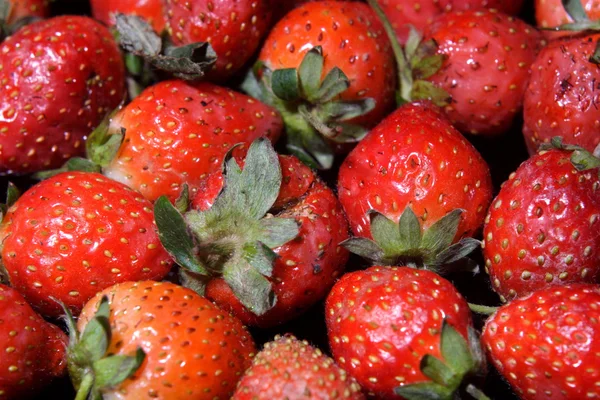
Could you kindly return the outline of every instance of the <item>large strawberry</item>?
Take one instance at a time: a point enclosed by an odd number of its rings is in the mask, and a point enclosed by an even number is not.
[[[553,399],[572,399],[597,398],[600,394],[599,387],[600,373],[598,366],[600,350],[600,327],[597,322],[600,318],[600,288],[596,285],[575,284],[559,288],[548,288],[537,292],[527,297],[516,300],[501,308],[487,321],[482,338],[490,359],[521,399],[526,400]]]
[[[539,154],[524,162],[503,186],[497,197],[492,203],[484,230],[484,252],[486,267],[495,290],[504,301],[523,296],[543,287],[574,282],[598,282],[600,278],[600,237],[597,232],[600,221],[599,172],[600,160],[596,160],[596,169],[579,171],[576,167],[582,168],[580,157],[587,152],[580,150],[570,151],[554,149]],[[595,160],[587,153],[588,160]],[[573,156],[576,166],[571,162]]]
[[[37,314],[33,310],[16,290],[0,284],[0,348],[2,352],[0,359],[0,399],[18,399],[27,398],[37,393],[54,378],[62,376],[66,370],[66,363],[65,350],[67,342],[67,337],[59,328],[45,321]]]
[[[34,17],[47,17],[49,14],[49,0],[8,0],[8,7],[9,5],[8,16],[6,22],[10,24],[18,21],[23,18]]]
[[[158,32],[162,32],[165,26],[165,17],[162,0],[91,0],[92,13],[94,17],[108,25],[114,25],[116,21],[115,16],[120,13],[140,16],[146,19],[153,27]]]
[[[354,400],[362,400],[366,397],[360,392],[360,387],[353,378],[349,378],[346,372],[337,366],[332,359],[325,355],[318,349],[311,346],[305,341],[301,341],[290,335],[286,335],[266,344],[263,350],[256,355],[251,366],[240,380],[236,391],[231,400],[314,399],[331,399],[340,398]]]
[[[11,285],[21,292],[30,303],[44,315],[59,316],[62,312],[56,300],[62,301],[75,313],[79,313],[84,304],[99,291],[116,283],[131,280],[160,280],[166,275],[172,264],[169,256],[162,247],[154,224],[151,204],[138,193],[117,182],[95,173],[67,172],[42,182],[31,188],[9,208],[0,227],[0,235],[2,263],[7,272]]]
[[[209,301],[190,290],[167,282],[161,283],[145,281],[120,283],[99,293],[85,305],[76,328],[70,318],[69,371],[73,382],[78,391],[78,399],[112,398],[126,400],[157,398],[168,400],[190,399],[207,400],[230,398],[242,373],[250,364],[255,348],[252,338],[240,321],[221,310]]]
[[[357,142],[390,111],[394,101],[395,69],[392,49],[381,24],[371,9],[364,3],[345,1],[341,2],[319,1],[305,4],[288,13],[272,30],[263,47],[253,73],[249,75],[245,87],[248,92],[279,109],[283,116],[287,128],[288,150],[312,166],[327,169],[332,167],[335,147],[346,148],[343,144]]]
[[[119,50],[107,28],[90,18],[65,16],[34,23],[22,29],[4,41],[0,48],[0,79],[3,83],[0,89],[0,173],[24,173],[61,166],[66,159],[83,153],[85,139],[106,114],[120,103],[124,94],[124,68]]]
[[[194,210],[181,215],[164,196],[155,203],[155,216],[162,242],[182,267],[184,282],[207,296],[223,308],[232,312],[246,324],[268,326],[280,324],[293,318],[324,297],[344,268],[349,254],[338,244],[348,238],[348,225],[340,205],[332,191],[295,158],[281,156],[281,162],[267,140],[259,138],[249,149],[242,169],[236,158],[227,158],[224,179],[218,175],[210,178],[205,190],[199,191],[194,202]]]
[[[346,274],[334,287],[326,301],[326,317],[329,341],[335,360],[368,391],[379,398],[391,399],[414,398],[450,399],[468,375],[481,372],[483,361],[482,353],[471,323],[471,315],[467,303],[450,282],[429,271],[421,271],[410,268],[373,267],[367,270]],[[477,390],[470,386],[470,391]]]

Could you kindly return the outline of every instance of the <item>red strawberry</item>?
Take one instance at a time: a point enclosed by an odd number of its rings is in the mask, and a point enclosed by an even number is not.
[[[0,80],[4,83],[0,88],[0,109],[3,116],[0,121],[0,173],[23,173],[58,167],[67,159],[83,152],[86,137],[110,110],[117,106],[122,99],[124,90],[124,70],[119,50],[108,30],[96,21],[83,17],[57,17],[52,19],[33,23],[5,40],[0,48]]]
[[[433,272],[406,268],[393,268],[376,266],[366,270],[347,274],[335,285],[326,301],[326,319],[330,346],[334,357],[341,366],[375,397],[389,399],[402,399],[403,394],[408,398],[451,398],[465,375],[478,371],[482,362],[478,345],[473,341],[470,350],[466,340],[474,340],[468,304],[450,283]],[[408,397],[427,388],[441,397]]]
[[[501,308],[487,321],[482,338],[490,359],[522,400],[552,399],[574,399],[595,398],[600,396],[598,361],[600,350],[600,332],[598,322],[600,318],[600,288],[596,285],[576,284],[558,288],[546,288],[527,297],[516,300]]]
[[[99,291],[118,282],[143,279],[160,280],[166,275],[173,263],[161,245],[153,222],[152,205],[138,193],[99,174],[79,172],[69,172],[55,176],[32,187],[9,209],[0,228],[2,261],[13,287],[20,291],[30,303],[44,315],[61,316],[61,309],[54,299],[58,299],[67,305],[74,313],[78,313],[86,302]]]
[[[556,27],[573,22],[573,20],[565,10],[561,0],[535,0],[535,17],[538,26],[542,28],[549,28]],[[583,8],[591,20],[596,20],[600,18],[600,0],[581,0],[580,2]],[[544,31],[548,36],[554,38],[562,36],[572,35],[573,32],[564,30],[559,32]]]
[[[27,17],[38,17],[43,18],[49,16],[49,0],[8,0],[9,6],[10,8],[7,21],[10,24]]]
[[[67,337],[58,327],[46,322],[32,310],[25,300],[16,290],[0,284],[0,348],[2,352],[0,359],[0,398],[7,399],[16,399],[27,398],[35,394],[55,378],[64,375],[66,368],[65,350],[67,343]]]
[[[185,213],[185,220],[165,197],[159,199],[155,206],[155,216],[163,244],[185,269],[183,277],[186,284],[198,290],[205,290],[206,296],[223,308],[234,313],[246,324],[265,327],[280,324],[293,318],[324,297],[344,268],[349,253],[338,244],[348,238],[348,225],[340,205],[332,191],[328,188],[295,158],[285,157],[279,159],[267,140],[259,139],[250,147],[241,173],[239,163],[233,158],[227,161],[224,184],[222,178],[209,178],[206,190],[199,191],[194,202],[196,210]]]
[[[554,41],[542,50],[532,67],[531,81],[525,94],[524,107],[524,134],[530,153],[534,154],[542,143],[549,142],[554,136],[561,136],[567,142],[581,146],[592,152],[600,142],[600,111],[596,105],[600,99],[596,82],[600,80],[600,72],[596,61],[590,60],[596,49],[596,43],[600,38],[600,34],[591,34]]]
[[[91,0],[92,13],[94,17],[108,25],[115,25],[115,15],[119,13],[126,14],[137,15],[143,17],[150,23],[157,32],[162,32],[165,26],[165,18],[162,0]]]
[[[325,355],[318,349],[311,346],[305,341],[300,341],[292,336],[288,335],[283,337],[276,337],[274,341],[266,344],[263,350],[256,355],[251,366],[240,380],[236,391],[231,400],[313,399],[331,399],[340,398],[354,400],[361,400],[365,398],[355,380],[347,376],[346,372],[337,366],[332,359]]]
[[[374,210],[397,222],[405,210],[410,206],[426,229],[453,210],[460,209],[464,211],[455,239],[475,235],[481,226],[492,195],[492,184],[488,166],[472,145],[440,115],[424,104],[409,104],[400,108],[370,132],[367,136],[350,154],[341,166],[338,184],[340,202],[344,207],[355,235],[363,237],[370,237],[369,211]]]
[[[598,282],[600,278],[600,237],[597,232],[600,221],[600,199],[598,195],[600,187],[599,169],[579,172],[570,161],[571,152],[555,149],[534,156],[522,164],[504,185],[491,207],[484,230],[486,267],[494,288],[504,301],[523,296],[549,285],[560,285],[572,282]]]
[[[85,305],[77,325],[78,330],[71,324],[71,342],[69,348],[69,372],[81,398],[87,398],[87,392],[95,399],[101,391],[101,397],[128,400],[149,398],[176,399],[188,398],[201,400],[230,398],[243,371],[249,367],[255,348],[252,338],[240,321],[224,312],[209,301],[190,290],[167,282],[161,283],[145,281],[136,283],[130,282],[118,284],[99,293]]]
[[[217,54],[218,58],[211,76],[219,80],[223,80],[231,76],[242,68],[254,54],[258,48],[263,37],[268,31],[272,15],[269,0],[240,1],[236,0],[165,0],[165,9],[167,20],[167,28],[175,44],[182,45],[198,42],[209,42]]]

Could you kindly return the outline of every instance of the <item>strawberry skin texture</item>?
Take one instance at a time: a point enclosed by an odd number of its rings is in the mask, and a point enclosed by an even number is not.
[[[0,358],[0,399],[13,399],[28,398],[36,393],[55,378],[63,376],[66,371],[66,364],[65,351],[68,339],[66,335],[57,327],[43,320],[26,302],[22,295],[10,287],[0,284],[0,350],[3,354]]]
[[[105,175],[140,191],[147,198],[152,201],[164,194],[173,200],[179,195],[183,184],[187,183],[194,192],[199,183],[211,173],[221,168],[223,158],[232,146],[241,143],[250,143],[263,135],[275,142],[281,134],[283,123],[279,115],[273,108],[240,93],[208,83],[191,86],[182,81],[175,80],[162,82],[147,89],[122,110],[113,120],[110,128],[118,133],[122,128],[126,130],[124,142],[117,156],[104,171]]]
[[[375,108],[370,112],[349,122],[364,126],[372,126],[379,122],[394,107],[394,96],[396,85],[396,67],[390,43],[379,20],[373,11],[366,4],[355,2],[318,1],[305,4],[288,13],[272,30],[265,42],[258,59],[272,70],[299,67],[307,52],[315,46],[321,46],[325,60],[322,77],[336,66],[346,74],[351,83],[351,87],[340,95],[340,99],[348,101],[372,97],[376,102]]]
[[[133,400],[151,398],[173,400],[190,398],[200,400],[229,399],[241,375],[250,365],[256,350],[251,335],[238,319],[226,313],[205,298],[186,288],[166,282],[141,281],[121,283],[99,293],[85,305],[78,323],[80,333],[97,310],[97,306],[103,295],[108,296],[111,310],[109,319],[112,330],[112,336],[108,349],[109,354],[132,355],[139,346],[146,352],[145,361],[135,375],[104,395],[108,398],[122,400]]]
[[[410,104],[401,107],[368,134],[350,154],[340,168],[338,187],[339,198],[347,215],[354,234],[363,237],[371,237],[369,211],[376,210],[397,222],[407,206],[411,206],[413,211],[421,220],[425,229],[454,209],[464,209],[463,219],[460,223],[457,238],[474,235],[482,225],[487,209],[492,197],[492,184],[488,166],[472,145],[442,116],[426,105],[420,104]]]
[[[364,396],[360,391],[360,387],[353,379],[348,377],[347,373],[336,365],[334,361],[319,350],[311,346],[305,341],[300,341],[292,336],[276,337],[274,341],[266,344],[263,350],[258,353],[254,359],[252,365],[246,372],[238,384],[238,387],[231,400],[313,399],[331,399],[340,398],[354,400],[365,400]]]
[[[483,332],[482,342],[488,353],[488,357],[513,388],[521,399],[526,400],[548,399],[553,400],[596,398],[600,395],[600,372],[597,368],[600,362],[600,332],[598,324],[600,317],[600,288],[596,285],[575,284],[557,288],[546,288],[527,297],[516,300],[501,308],[487,322]]]
[[[199,42],[209,42],[215,51],[218,57],[214,70],[210,72],[211,78],[222,81],[239,71],[250,59],[259,47],[261,41],[268,31],[272,16],[272,10],[268,0],[164,0],[167,22],[167,29],[176,45],[184,45]]]
[[[447,57],[439,71],[428,79],[449,93],[452,98],[451,103],[444,108],[446,114],[454,125],[463,132],[472,134],[493,135],[504,133],[510,126],[523,105],[523,98],[530,76],[530,67],[535,59],[541,43],[541,34],[534,28],[519,20],[499,12],[483,11],[453,12],[446,14],[437,19],[429,27],[425,35],[426,40],[433,39],[439,46],[438,53]]]
[[[108,25],[115,25],[115,15],[119,13],[130,15],[137,15],[147,20],[157,32],[162,32],[165,27],[165,16],[163,8],[162,0],[91,0],[92,15],[97,19]]]
[[[552,42],[542,50],[532,67],[531,81],[525,94],[524,107],[524,126],[523,131],[530,154],[534,154],[542,143],[550,141],[552,137],[561,136],[566,143],[580,146],[592,152],[600,142],[600,110],[596,107],[600,99],[595,82],[600,81],[600,71],[597,65],[589,61],[595,50],[600,34],[595,34],[563,39]]]
[[[326,318],[329,342],[335,360],[371,394],[386,399],[402,399],[392,391],[397,386],[430,381],[420,370],[419,363],[426,353],[443,360],[440,350],[440,334],[444,317],[466,340],[468,327],[471,323],[471,315],[467,303],[450,282],[432,272],[404,267],[375,267],[344,275],[333,288],[326,301]]]
[[[9,0],[8,3],[10,3],[11,9],[9,18],[7,22],[10,24],[15,22],[23,18],[28,17],[38,17],[43,18],[49,16],[49,0]]]
[[[535,18],[538,26],[542,28],[551,28],[573,22],[573,21],[566,12],[562,4],[561,0],[535,0]],[[581,3],[588,16],[591,20],[596,20],[600,18],[600,0],[581,0]],[[555,38],[563,36],[568,36],[576,34],[576,33],[568,31],[552,32],[554,31],[544,31],[545,35],[551,38]]]
[[[504,185],[490,208],[484,229],[484,252],[486,267],[495,290],[506,300],[523,296],[550,285],[562,285],[572,282],[583,282],[596,283],[600,278],[600,237],[598,233],[600,221],[600,181],[597,170],[578,172],[570,162],[571,153],[558,150],[552,150],[534,156],[522,164]]]
[[[65,16],[37,22],[27,26],[5,40],[0,47],[0,98],[0,173],[26,173],[46,169],[58,168],[69,158],[80,155],[84,152],[84,142],[87,136],[106,114],[121,102],[124,91],[124,69],[120,52],[107,28],[90,18]]]
[[[38,184],[25,193],[9,210],[0,229],[3,263],[13,287],[20,291],[30,303],[44,315],[56,317],[63,315],[62,309],[52,298],[62,301],[77,315],[84,304],[100,290],[120,282],[132,280],[160,280],[167,274],[172,264],[170,257],[162,247],[154,225],[152,204],[136,192],[99,174],[68,171]]]

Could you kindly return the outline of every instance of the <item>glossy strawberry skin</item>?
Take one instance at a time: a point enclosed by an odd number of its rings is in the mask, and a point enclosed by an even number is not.
[[[122,283],[106,289],[98,294],[85,305],[78,323],[78,331],[82,331],[95,312],[103,295],[109,296],[111,310],[109,319],[112,330],[112,337],[107,351],[111,354],[132,355],[139,346],[146,352],[146,359],[138,371],[118,387],[108,391],[105,396],[122,400],[135,400],[145,398],[179,399],[190,398],[201,400],[226,399],[230,397],[241,374],[250,366],[251,360],[256,351],[252,337],[239,320],[223,311],[203,297],[188,289],[166,282],[143,281]]]
[[[0,396],[4,399],[15,399],[28,398],[36,393],[55,378],[60,377],[66,372],[65,350],[67,345],[67,337],[58,327],[44,321],[26,302],[22,295],[10,287],[0,284],[0,348],[2,352],[0,359]]]
[[[541,51],[532,68],[531,81],[525,94],[524,107],[524,126],[523,131],[530,154],[535,154],[541,144],[549,141],[556,136],[561,136],[566,143],[581,146],[592,152],[600,142],[600,111],[597,106],[600,99],[597,82],[600,82],[600,71],[597,65],[589,61],[595,50],[600,34],[581,36],[554,41]]]
[[[488,166],[473,146],[440,115],[425,104],[410,104],[401,107],[370,132],[350,154],[340,168],[338,187],[339,198],[348,217],[352,230],[356,236],[371,237],[369,211],[375,210],[397,222],[408,205],[421,220],[425,229],[454,209],[465,209],[456,238],[475,235],[482,225],[488,205],[492,197],[492,184]]]
[[[99,291],[116,283],[131,280],[160,280],[167,274],[172,264],[170,257],[162,247],[154,225],[152,204],[136,192],[99,174],[68,171],[38,184],[25,193],[8,211],[0,228],[0,238],[2,245],[2,259],[12,285],[23,294],[28,301],[44,315],[59,317],[64,313],[54,299],[62,301],[77,315],[84,304]]]
[[[49,16],[49,0],[9,0],[8,2],[11,6],[10,17],[9,15],[8,24],[13,23],[23,18],[28,17],[36,17],[43,18]]]
[[[583,282],[596,283],[600,278],[600,238],[597,233],[600,222],[600,181],[597,170],[578,172],[570,162],[571,152],[553,150],[534,156],[523,164],[503,186],[498,196],[492,203],[484,230],[484,252],[486,267],[495,290],[506,300],[523,296],[550,285],[562,285],[573,282]]]
[[[115,25],[115,15],[119,13],[130,15],[137,15],[146,19],[153,27],[158,32],[163,32],[165,25],[165,17],[162,0],[92,0],[91,3],[93,17],[108,25]]]
[[[266,344],[263,350],[258,353],[254,359],[252,365],[246,372],[240,381],[231,400],[314,399],[325,399],[342,398],[352,400],[362,400],[366,398],[360,391],[360,387],[353,378],[348,378],[347,373],[336,365],[332,359],[304,341],[300,341],[292,336],[276,337],[274,341]]]
[[[138,190],[152,202],[164,194],[173,200],[178,197],[185,182],[194,192],[197,185],[212,172],[221,168],[223,158],[233,145],[250,142],[264,135],[275,143],[281,133],[283,124],[279,115],[274,109],[240,93],[208,83],[202,83],[194,87],[183,82],[174,80],[162,82],[147,89],[122,110],[113,120],[111,129],[117,132],[126,129],[124,142],[117,156],[104,171],[105,175]]]
[[[549,28],[558,26],[573,22],[573,21],[566,12],[562,4],[561,0],[535,0],[535,16],[537,25],[542,28]],[[580,0],[588,16],[592,20],[597,20],[600,16],[600,0]],[[575,33],[571,31],[552,32],[554,31],[542,31],[550,38],[573,35]]]
[[[574,284],[558,288],[546,288],[527,297],[516,300],[503,307],[487,321],[482,338],[482,343],[487,349],[489,358],[513,388],[518,396],[524,400],[551,399],[581,399],[598,397],[600,393],[598,383],[600,379],[598,368],[600,349],[600,332],[598,324],[600,317],[600,290],[597,285]]]
[[[268,31],[272,16],[272,11],[268,0],[239,1],[235,0],[165,0],[165,7],[167,22],[167,28],[176,45],[183,45],[198,42],[209,42],[217,54],[218,58],[214,69],[210,74],[212,79],[224,80],[240,70],[250,59],[258,48],[262,39]]]
[[[409,268],[383,267],[376,266],[363,271],[346,274],[335,285],[326,301],[326,319],[330,346],[335,360],[371,394],[386,399],[402,399],[392,391],[398,386],[429,381],[422,373],[419,364],[423,356],[427,354],[443,359],[440,352],[440,334],[443,318],[466,339],[468,327],[471,323],[471,315],[467,303],[450,283],[433,272]]]
[[[523,97],[529,81],[530,67],[535,59],[541,43],[541,34],[522,21],[496,11],[470,11],[468,12],[454,12],[442,15],[429,26],[425,34],[425,40],[433,39],[439,46],[438,53],[447,56],[441,68],[435,75],[427,79],[449,93],[452,99],[449,105],[444,108],[446,114],[454,125],[463,132],[472,134],[493,135],[504,133],[510,126],[522,107]]]
[[[306,53],[315,46],[321,46],[325,60],[323,78],[333,68],[337,66],[346,74],[351,83],[350,88],[341,95],[339,99],[348,101],[372,97],[376,102],[375,108],[370,112],[350,122],[365,126],[372,126],[379,122],[394,106],[394,95],[396,87],[396,67],[390,43],[377,16],[366,4],[355,2],[318,1],[305,4],[288,13],[271,31],[262,48],[258,59],[272,70],[299,67]]]

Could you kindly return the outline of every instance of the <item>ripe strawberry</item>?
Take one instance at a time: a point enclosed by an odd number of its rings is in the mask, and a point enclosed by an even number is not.
[[[482,363],[481,350],[474,336],[468,304],[450,282],[429,271],[406,268],[393,268],[376,266],[363,271],[347,274],[337,282],[326,301],[326,319],[331,350],[337,362],[367,390],[374,396],[387,399],[418,398],[451,398],[466,375],[479,371]],[[417,392],[427,389],[441,397],[416,397]]]
[[[348,238],[348,225],[341,207],[334,194],[306,167],[293,157],[278,157],[266,139],[258,139],[250,147],[241,172],[239,162],[233,157],[226,162],[225,178],[209,178],[205,190],[199,190],[194,202],[194,210],[181,215],[164,196],[155,203],[155,215],[161,239],[165,247],[183,267],[183,281],[189,286],[201,291],[205,290],[206,296],[241,319],[245,324],[266,327],[280,324],[295,317],[326,296],[334,281],[342,272],[348,259],[348,252],[338,244]]]
[[[396,81],[393,55],[390,44],[376,15],[366,4],[346,1],[321,1],[306,3],[287,14],[272,30],[262,49],[253,74],[249,75],[245,89],[253,95],[279,108],[287,127],[288,150],[312,166],[327,169],[332,167],[335,147],[343,151],[344,144],[357,142],[367,133],[367,129],[379,122],[393,106]]]
[[[91,0],[92,13],[94,17],[108,25],[115,25],[115,15],[119,13],[126,14],[137,15],[143,17],[150,23],[157,32],[163,32],[165,25],[165,17],[163,7],[162,0]]]
[[[26,173],[60,166],[68,158],[81,154],[84,150],[83,144],[87,136],[102,119],[107,112],[117,106],[124,96],[124,69],[120,52],[109,31],[99,23],[89,18],[65,16],[37,22],[27,26],[5,40],[0,47],[0,79],[3,83],[0,89],[0,108],[2,115],[0,122],[0,173]]]
[[[424,228],[428,228],[450,212],[459,208],[464,211],[455,239],[474,236],[482,225],[485,213],[492,197],[492,184],[488,166],[472,145],[443,117],[424,104],[408,104],[400,108],[370,132],[367,136],[350,154],[341,166],[338,183],[339,197],[356,236],[370,237],[370,225],[369,212],[374,209],[396,223],[409,205],[421,221]]]
[[[10,8],[8,18],[6,22],[10,24],[27,17],[38,17],[43,18],[49,16],[49,0],[8,0],[9,6]]]
[[[152,205],[139,194],[119,183],[97,174],[80,172],[69,172],[61,174],[35,185],[10,207],[0,227],[1,257],[12,286],[21,292],[28,301],[44,315],[61,316],[61,309],[55,299],[62,301],[75,313],[79,313],[84,304],[97,292],[118,282],[143,279],[160,280],[166,275],[173,263],[161,245],[153,222]]]
[[[266,344],[263,350],[256,355],[251,366],[240,380],[236,391],[231,400],[312,399],[330,399],[341,398],[355,400],[364,400],[364,396],[360,391],[360,387],[354,379],[348,377],[346,372],[337,366],[331,358],[325,355],[318,349],[311,346],[305,341],[300,341],[291,335],[286,335]]]
[[[268,31],[272,15],[269,0],[240,1],[236,0],[166,0],[164,5],[167,21],[167,28],[175,44],[182,45],[198,42],[209,42],[219,57],[211,75],[214,79],[223,80],[231,76],[242,68],[254,54],[264,36]]]
[[[534,156],[522,164],[503,186],[489,211],[484,230],[484,252],[486,267],[495,290],[504,301],[523,296],[549,285],[561,285],[573,282],[597,282],[600,278],[600,237],[597,232],[600,219],[600,198],[597,193],[600,188],[599,169],[579,172],[570,161],[571,151],[555,149]]]
[[[600,350],[600,334],[598,322],[600,318],[600,290],[597,285],[574,284],[563,287],[543,289],[527,297],[516,300],[501,308],[487,321],[482,338],[482,342],[487,350],[490,359],[521,399],[526,400],[549,399],[574,399],[595,398],[600,396],[598,362]]]
[[[65,348],[67,343],[67,337],[58,327],[46,322],[32,310],[25,300],[16,290],[0,284],[0,349],[2,353],[0,360],[0,398],[7,399],[18,399],[31,397],[55,378],[64,375],[66,368]]]
[[[126,400],[149,398],[176,399],[192,398],[201,400],[230,398],[241,374],[250,364],[255,348],[252,338],[240,321],[224,312],[209,301],[190,290],[167,282],[160,283],[146,281],[121,283],[99,293],[87,303],[77,324],[77,330],[71,323],[71,342],[69,348],[69,370],[74,384],[83,398],[89,393],[95,399],[101,391],[104,398],[115,398]]]
[[[535,17],[538,26],[542,28],[551,28],[574,22],[573,20],[566,11],[561,0],[535,0]],[[600,0],[581,0],[580,3],[590,19],[593,20],[598,20],[600,17]],[[545,31],[546,35],[552,38],[571,35],[573,34],[573,32],[564,30],[559,32]]]

